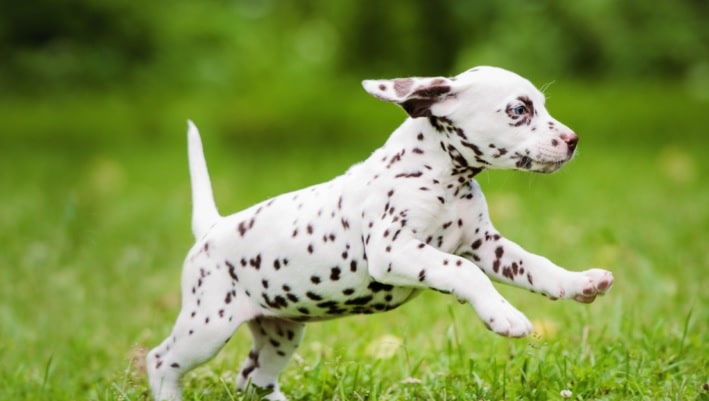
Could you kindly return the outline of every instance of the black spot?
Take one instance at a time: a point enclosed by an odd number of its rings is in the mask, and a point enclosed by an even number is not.
[[[418,276],[418,280],[421,282],[423,282],[425,280],[426,274],[425,269],[423,269],[419,272]]]
[[[395,174],[395,178],[415,178],[419,177],[423,175],[423,173],[419,171],[415,172],[405,173],[400,173],[396,175]]]
[[[247,378],[251,373],[255,368],[256,370],[256,365],[253,365],[246,367],[243,369],[241,373],[242,377]]]
[[[397,240],[398,237],[401,232],[401,229],[397,230],[392,238],[392,242]]]
[[[331,269],[330,280],[335,281],[339,280],[340,278],[341,271],[339,267],[334,267]]]
[[[350,263],[350,271],[352,272],[356,272],[357,270],[357,262],[356,260],[352,260]]]
[[[287,301],[283,296],[279,295],[277,295],[274,299],[273,301],[274,307],[279,308],[284,308],[288,306],[288,302]]]
[[[368,295],[351,299],[346,301],[345,304],[348,305],[365,305],[372,301],[373,297],[374,296]]]
[[[273,265],[273,266],[275,270],[279,270],[281,266],[281,264],[280,262],[278,259],[274,260]]]
[[[387,309],[387,307],[386,305],[381,303],[378,303],[371,306],[378,311],[382,311]]]
[[[332,309],[338,306],[338,303],[335,301],[324,301],[326,302],[321,302],[317,304],[318,307],[322,309]]]
[[[243,221],[238,224],[237,230],[239,233],[242,238],[248,230],[247,222]]]
[[[380,283],[376,281],[373,281],[368,285],[368,289],[376,293],[380,291],[391,291],[394,287],[391,285]]]
[[[512,273],[512,269],[510,267],[506,266],[503,269],[503,276],[511,280],[514,278]]]
[[[321,301],[323,298],[319,295],[310,291],[308,291],[307,293],[306,291],[306,296],[310,299],[316,301]]]
[[[348,296],[353,294],[355,291],[355,290],[351,288],[347,288],[342,291],[343,294]]]
[[[231,263],[229,261],[225,261],[225,264],[228,266],[229,274],[233,280],[238,282],[238,278],[235,272],[236,272],[235,266]]]
[[[516,163],[516,167],[526,169],[530,169],[532,166],[532,159],[528,156],[522,156]]]
[[[260,269],[261,261],[261,256],[259,253],[256,257],[249,260],[249,264],[258,271]]]
[[[311,278],[310,279],[313,284],[319,284],[321,281],[320,277],[316,276],[311,276]]]
[[[495,249],[495,254],[498,259],[502,257],[504,252],[504,251],[503,247],[500,246]]]

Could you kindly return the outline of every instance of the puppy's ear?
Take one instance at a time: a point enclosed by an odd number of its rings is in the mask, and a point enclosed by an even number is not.
[[[435,78],[402,78],[387,80],[366,80],[362,82],[364,89],[373,96],[380,99],[398,104],[413,118],[435,116],[442,117],[449,114],[456,102],[456,94],[453,88],[453,81],[447,78],[437,77]]]

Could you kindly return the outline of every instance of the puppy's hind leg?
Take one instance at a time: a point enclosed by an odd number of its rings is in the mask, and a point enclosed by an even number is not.
[[[203,277],[205,290],[192,297],[183,297],[183,306],[171,335],[149,353],[146,360],[150,386],[156,401],[178,401],[182,398],[179,383],[182,376],[200,364],[209,360],[227,343],[236,329],[244,322],[254,318],[253,308],[247,297],[230,286],[224,285],[217,279],[212,280]]]
[[[304,324],[272,318],[257,318],[249,322],[249,327],[253,337],[253,346],[247,358],[244,362],[237,380],[237,387],[242,390],[246,390],[249,385],[273,391],[266,396],[267,400],[282,401],[287,399],[281,392],[278,383],[278,375],[287,364],[300,343],[304,329]]]

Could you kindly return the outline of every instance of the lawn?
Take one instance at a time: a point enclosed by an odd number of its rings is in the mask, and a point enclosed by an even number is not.
[[[501,171],[485,172],[479,176],[498,230],[527,248],[575,271],[597,266],[613,270],[617,282],[609,294],[588,305],[548,300],[527,292],[499,286],[504,295],[533,321],[538,330],[529,338],[512,341],[486,331],[471,308],[432,291],[392,312],[373,316],[358,316],[309,325],[303,345],[281,378],[282,389],[295,400],[560,400],[562,390],[572,400],[709,400],[709,255],[706,237],[709,232],[709,164],[705,117],[709,101],[679,85],[657,85],[558,83],[549,89],[548,109],[581,136],[579,155],[565,170],[550,176]],[[302,104],[296,97],[265,107],[269,99],[239,99],[235,93],[216,100],[203,93],[163,100],[159,94],[136,99],[129,96],[46,99],[42,102],[3,100],[0,114],[6,126],[0,137],[0,186],[4,191],[0,205],[0,400],[148,400],[142,354],[167,336],[179,308],[179,280],[181,261],[191,243],[189,189],[184,142],[185,118],[192,117],[201,125],[218,204],[223,212],[235,211],[267,197],[333,177],[369,154],[403,118],[403,112],[353,91],[336,108],[311,90]],[[216,359],[189,374],[184,380],[186,400],[241,400],[232,383],[250,344],[246,331],[241,329]],[[344,119],[348,128],[334,129]]]

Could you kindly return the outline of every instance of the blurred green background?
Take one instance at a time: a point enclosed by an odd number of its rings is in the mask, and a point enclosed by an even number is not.
[[[381,1],[367,0],[206,0],[198,1],[0,0],[0,362],[0,399],[75,399],[73,393],[91,399],[146,398],[139,355],[167,335],[179,307],[179,267],[191,242],[185,132],[188,117],[201,128],[219,207],[227,214],[273,195],[332,178],[376,149],[406,116],[396,107],[373,99],[360,88],[361,79],[456,74],[476,65],[495,65],[513,70],[546,89],[550,113],[580,134],[580,151],[573,163],[552,177],[504,171],[479,175],[498,229],[524,246],[576,270],[599,264],[614,271],[617,282],[611,294],[585,309],[570,303],[553,303],[516,290],[501,290],[535,320],[545,315],[562,336],[577,333],[583,325],[610,327],[597,341],[621,346],[617,358],[639,363],[631,385],[607,384],[600,394],[589,386],[588,399],[631,399],[639,394],[656,400],[667,388],[696,395],[707,382],[708,326],[709,251],[709,172],[707,115],[709,110],[709,2],[702,0]],[[415,324],[433,327],[431,335],[406,337],[412,349],[426,350],[449,330],[448,298],[432,294],[426,302],[364,321],[345,319],[313,326],[305,340],[337,348],[336,354],[362,359],[346,347],[385,333],[419,332]],[[460,345],[483,349],[493,338],[477,324],[465,326]],[[456,308],[458,321],[477,321],[473,313]],[[653,371],[649,359],[676,370]],[[316,360],[316,351],[304,348],[305,361]],[[241,356],[222,363],[233,369]],[[440,321],[421,321],[440,314]],[[246,345],[233,346],[243,355]]]
[[[359,87],[360,79],[401,76],[454,75],[475,65],[498,65],[517,72],[540,85],[553,81],[566,91],[573,81],[597,87],[599,82],[645,84],[651,82],[682,89],[688,97],[709,97],[709,5],[703,0],[658,1],[629,0],[620,2],[596,0],[564,1],[429,1],[319,0],[297,1],[260,0],[204,1],[156,0],[144,4],[126,0],[100,1],[85,0],[14,2],[5,0],[0,5],[0,103],[5,123],[0,138],[2,145],[34,144],[87,147],[127,145],[157,141],[175,142],[175,133],[189,116],[214,131],[211,135],[258,142],[276,139],[290,143],[341,143],[362,135],[362,114],[376,108]],[[377,119],[387,111],[386,106],[376,105]],[[382,140],[382,131],[376,131],[376,141]]]

